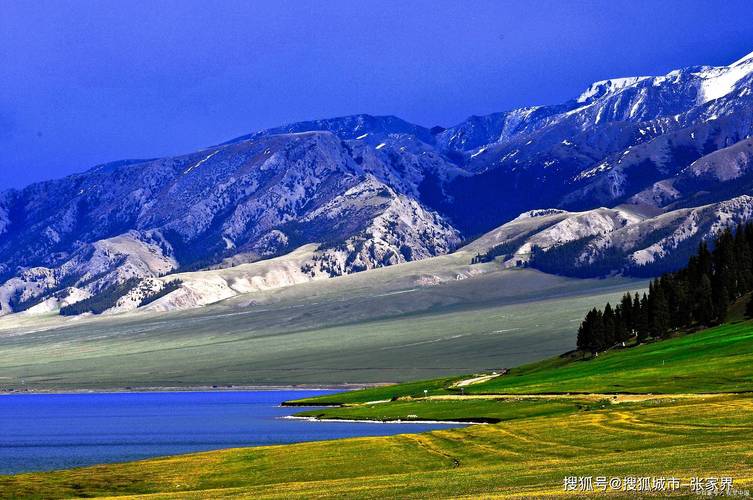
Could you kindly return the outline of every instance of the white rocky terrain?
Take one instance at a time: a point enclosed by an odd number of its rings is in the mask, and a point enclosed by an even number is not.
[[[110,314],[129,310],[196,307],[240,294],[433,258],[453,252],[465,242],[465,252],[507,267],[529,265],[552,273],[591,276],[619,273],[649,275],[674,268],[701,239],[712,237],[721,226],[749,220],[753,178],[750,167],[753,154],[753,57],[752,53],[727,66],[685,68],[657,76],[619,77],[596,82],[571,101],[473,117],[455,126],[426,128],[397,118],[360,115],[297,123],[257,132],[186,155],[148,160],[126,160],[98,166],[79,174],[0,193],[0,314],[80,313],[88,310]]]
[[[580,212],[570,212],[562,210],[541,210],[528,212],[490,232],[462,249],[482,257],[482,261],[495,260],[507,267],[530,265],[549,271],[552,264],[545,257],[537,259],[537,253],[546,255],[547,251],[557,248],[567,248],[568,252],[556,263],[561,274],[589,277],[618,273],[655,275],[665,269],[676,267],[677,263],[693,253],[702,240],[710,240],[726,227],[731,227],[753,220],[753,196],[743,195],[724,201],[706,205],[663,212],[649,206],[622,205],[613,209],[601,208]]]
[[[5,258],[0,269],[6,278],[0,288],[0,314],[23,310],[31,312],[45,311],[106,291],[132,278],[147,280],[138,288],[145,294],[158,291],[161,276],[179,269],[188,270],[241,260],[247,263],[283,254],[308,243],[319,243],[321,248],[299,267],[299,274],[333,276],[448,253],[460,243],[459,233],[440,215],[406,194],[400,193],[350,156],[351,147],[329,132],[306,132],[262,137],[179,158],[102,166],[80,175],[32,186],[21,192],[7,192],[3,198],[9,206],[15,204],[26,214],[23,223],[11,224],[9,234],[0,239],[0,254]],[[115,305],[112,310],[122,310],[139,305],[132,302]],[[386,168],[373,169],[383,176]],[[371,157],[370,164],[382,165]]]

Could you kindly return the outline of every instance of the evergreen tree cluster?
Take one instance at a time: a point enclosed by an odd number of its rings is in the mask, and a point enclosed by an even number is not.
[[[690,258],[686,266],[678,271],[664,274],[650,283],[649,291],[641,296],[626,293],[615,307],[607,303],[603,310],[595,309],[588,312],[578,331],[577,346],[579,350],[595,353],[634,338],[638,344],[650,338],[665,338],[680,329],[711,326],[723,322],[726,317],[728,306],[743,295],[753,290],[753,222],[738,226],[734,232],[728,227],[715,238],[712,252],[705,241],[700,243],[697,253]]]
[[[472,259],[471,264],[475,264],[494,261],[493,260],[501,255],[506,257],[511,255],[529,238],[539,230],[538,229],[521,235],[511,240],[492,247],[484,254],[478,254]]]
[[[149,304],[167,295],[180,288],[183,283],[183,281],[179,279],[175,279],[166,283],[161,290],[144,296],[140,302],[138,308]]]
[[[94,314],[99,314],[116,305],[118,300],[139,284],[141,280],[134,277],[127,280],[122,283],[113,285],[88,298],[60,308],[59,314],[65,316],[77,315],[90,312]]]

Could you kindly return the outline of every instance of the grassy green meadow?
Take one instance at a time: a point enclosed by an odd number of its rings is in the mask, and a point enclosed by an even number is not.
[[[691,497],[690,478],[731,476],[738,491],[753,490],[753,359],[753,322],[740,321],[719,327],[629,349],[616,350],[592,360],[558,357],[512,369],[509,374],[463,387],[465,395],[460,395],[457,383],[475,376],[467,375],[364,390],[295,402],[343,403],[342,407],[324,407],[305,411],[300,416],[389,420],[475,420],[495,423],[414,435],[351,439],[280,446],[228,450],[54,472],[0,477],[0,495],[46,498],[127,495],[151,498],[550,498],[574,495],[563,491],[562,483],[565,476],[648,477],[677,477],[683,485],[674,496]],[[631,496],[629,492],[612,492],[611,497]],[[557,374],[561,374],[562,387],[557,386]]]
[[[40,474],[0,477],[0,495],[51,498],[80,496],[142,495],[146,498],[535,498],[566,496],[561,485],[565,476],[674,476],[683,480],[682,493],[688,497],[691,476],[734,476],[736,489],[753,489],[753,458],[750,444],[753,438],[753,399],[740,396],[714,396],[707,399],[600,409],[544,416],[525,416],[494,425],[480,425],[416,435],[353,439],[261,448],[236,449]]]
[[[728,393],[753,392],[753,328],[750,323],[741,321],[663,341],[655,342],[634,347],[606,352],[593,359],[568,356],[557,356],[511,369],[508,374],[465,387],[463,392],[468,395],[522,394],[531,395],[578,394],[629,394]],[[296,401],[301,404],[353,404],[397,398],[405,399],[422,398],[426,389],[428,397],[461,394],[454,384],[471,376],[467,374],[457,376],[382,387],[377,387]]]

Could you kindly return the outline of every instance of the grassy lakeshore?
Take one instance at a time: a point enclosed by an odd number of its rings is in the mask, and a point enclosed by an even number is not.
[[[607,352],[594,359],[585,359],[563,355],[511,369],[508,374],[462,387],[465,395],[511,395],[596,394],[677,394],[736,393],[753,392],[753,323],[738,321],[717,327],[667,340]],[[387,400],[395,398],[410,399],[448,395],[460,395],[461,391],[457,384],[473,375],[465,375],[396,385],[378,387],[294,401],[293,404],[353,404]]]
[[[753,374],[752,322],[738,322],[668,340],[613,352],[589,361],[560,357],[511,370],[509,374],[490,378],[469,375],[369,389],[293,402],[298,403],[339,403],[345,406],[316,408],[299,414],[303,416],[342,419],[407,420],[471,420],[495,423],[414,435],[360,438],[279,446],[227,450],[53,472],[0,477],[0,497],[61,498],[79,496],[145,495],[149,498],[379,498],[384,497],[423,498],[460,497],[509,498],[573,496],[563,491],[562,483],[565,476],[648,477],[677,477],[684,484],[675,494],[689,497],[691,477],[733,477],[737,490],[753,490],[753,395],[750,381]],[[554,390],[557,372],[573,395]]]
[[[538,497],[563,495],[562,481],[565,476],[676,476],[687,485],[693,476],[734,476],[736,488],[753,488],[753,460],[750,444],[753,439],[753,398],[723,395],[697,400],[634,404],[540,416],[522,416],[494,425],[481,425],[416,435],[353,439],[259,448],[235,449],[48,473],[0,477],[0,495],[6,498],[20,497],[57,498],[77,496],[156,495],[149,498],[257,498],[324,497],[328,498],[431,497]]]

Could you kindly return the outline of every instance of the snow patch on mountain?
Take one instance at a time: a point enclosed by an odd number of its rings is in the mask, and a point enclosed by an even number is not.
[[[753,54],[750,54],[728,66],[718,67],[709,67],[697,73],[697,75],[701,80],[700,87],[701,103],[703,103],[720,98],[732,92],[735,88],[738,82],[753,72]]]
[[[648,76],[640,76],[638,77],[629,77],[608,79],[595,82],[576,99],[578,103],[588,103],[592,101],[603,97],[609,94],[613,94],[625,88],[646,80],[652,78]]]
[[[582,171],[574,177],[573,181],[578,182],[587,179],[596,175],[600,173],[605,172],[611,169],[612,167],[609,163],[605,162],[592,168]]]
[[[0,236],[7,231],[10,224],[10,218],[8,210],[2,206],[0,206]]]
[[[205,157],[184,171],[183,174],[185,175],[189,173],[193,170],[199,167],[213,156],[217,154],[220,150],[216,150]]]
[[[521,215],[467,246],[478,250],[513,241],[522,252],[590,238],[579,262],[597,262],[614,249],[636,254],[641,262],[663,258],[662,249],[672,253],[672,241],[659,242],[675,224],[687,243],[710,230],[712,217],[702,211],[695,226],[677,210],[664,220],[652,211],[595,208],[628,202],[659,211],[710,203],[749,193],[752,184],[750,137],[753,132],[753,57],[753,53],[726,67],[689,67],[659,76],[619,78],[595,82],[577,98],[558,105],[529,107],[483,116],[473,116],[454,127],[427,129],[396,118],[361,115],[296,123],[251,134],[211,148],[172,158],[115,162],[76,175],[0,195],[0,315],[17,308],[39,313],[99,292],[131,278],[141,279],[139,286],[121,298],[112,312],[136,308],[145,296],[161,291],[168,281],[161,275],[185,268],[218,271],[283,254],[312,243],[320,245],[295,269],[269,275],[270,286],[361,271],[446,254],[459,245],[461,229],[468,237]],[[170,294],[173,307],[189,307],[227,298],[258,285],[216,277],[202,277]],[[538,207],[556,207],[570,212],[530,210]]]

